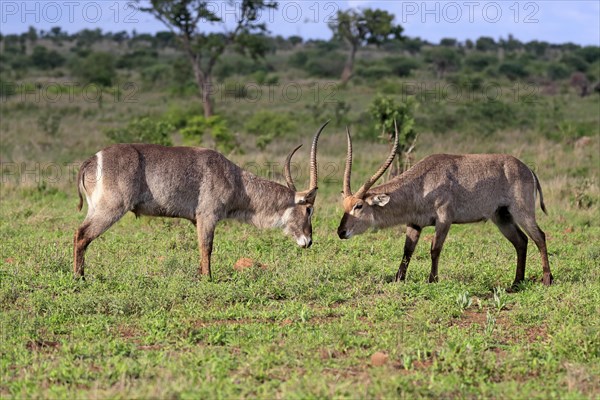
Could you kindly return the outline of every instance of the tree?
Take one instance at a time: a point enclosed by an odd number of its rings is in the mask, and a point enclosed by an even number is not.
[[[357,52],[360,47],[369,44],[373,44],[379,47],[384,43],[394,38],[400,39],[403,28],[399,25],[393,25],[394,15],[382,10],[376,9],[367,9],[360,11],[353,10],[343,11],[338,11],[337,15],[337,19],[329,24],[329,28],[333,31],[334,39],[343,40],[350,46],[350,50],[341,78],[342,83],[346,83],[352,76],[355,58]]]
[[[493,38],[489,37],[482,36],[476,40],[475,47],[478,51],[482,51],[484,52],[491,51],[495,51],[497,47],[497,46]]]
[[[214,8],[215,2],[203,0],[150,0],[151,7],[140,7],[142,11],[150,13],[163,23],[172,32],[176,35],[192,67],[195,80],[201,96],[205,117],[213,116],[213,108],[211,100],[213,69],[220,56],[228,46],[236,45],[236,50],[249,55],[254,58],[263,56],[266,48],[253,38],[256,33],[266,32],[266,27],[264,23],[258,23],[261,11],[277,7],[277,3],[267,0],[244,0],[240,1],[226,0],[229,5],[237,8],[235,27],[231,30],[226,30],[224,16]],[[214,34],[201,33],[201,26],[212,25],[219,25],[224,29],[224,33]]]
[[[440,46],[454,48],[454,47],[458,47],[458,43],[456,39],[452,38],[442,38],[440,41]]]
[[[36,43],[38,39],[38,35],[36,30],[35,27],[31,26],[30,26],[26,35],[27,35],[27,39],[29,42],[31,47],[33,47]]]

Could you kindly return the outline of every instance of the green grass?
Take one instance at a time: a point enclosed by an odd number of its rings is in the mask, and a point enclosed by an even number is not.
[[[401,228],[370,233],[342,243],[335,235],[337,209],[331,191],[319,202],[314,226],[315,246],[304,251],[277,231],[259,231],[247,225],[223,223],[217,231],[212,282],[197,277],[198,254],[194,229],[188,222],[128,216],[90,246],[87,259],[87,282],[72,280],[72,233],[82,217],[74,212],[75,197],[60,190],[39,197],[16,189],[3,192],[1,292],[2,324],[2,395],[12,397],[263,397],[267,398],[346,397],[471,397],[592,398],[600,395],[600,315],[599,226],[576,226],[568,233],[555,213],[539,219],[547,233],[555,285],[547,289],[541,285],[540,257],[533,245],[529,247],[527,281],[519,292],[505,295],[506,306],[499,311],[493,300],[493,288],[509,286],[514,275],[515,251],[491,224],[453,227],[442,256],[439,284],[426,284],[429,267],[428,229],[417,249],[405,284],[392,283],[402,251]],[[250,257],[268,266],[239,272],[231,268],[239,257]],[[390,355],[386,365],[371,367],[370,356],[379,350]],[[456,297],[466,292],[473,301],[464,311]]]
[[[213,260],[213,282],[198,277],[199,258],[194,228],[187,221],[126,217],[89,246],[85,283],[72,278],[72,236],[85,214],[76,212],[76,186],[65,176],[57,182],[15,184],[8,178],[0,190],[0,253],[1,396],[11,398],[247,398],[399,398],[599,398],[600,392],[600,230],[598,193],[599,136],[583,149],[574,149],[572,144],[551,142],[535,132],[506,132],[481,138],[421,133],[417,159],[434,152],[509,151],[536,167],[550,215],[538,214],[538,221],[548,238],[549,257],[556,284],[546,289],[541,283],[541,259],[530,240],[525,281],[520,290],[494,299],[494,288],[508,288],[515,276],[516,252],[491,223],[453,226],[441,256],[438,284],[426,284],[430,266],[429,247],[433,228],[425,229],[403,284],[392,283],[404,249],[403,227],[372,232],[341,242],[335,232],[341,214],[339,195],[344,150],[342,129],[328,128],[319,147],[319,160],[323,169],[314,220],[314,247],[304,251],[279,231],[263,231],[233,222],[222,223],[217,230]],[[65,116],[58,138],[46,138],[38,132],[26,106],[4,103],[3,134],[11,144],[2,151],[2,161],[74,162],[83,160],[106,143],[101,130],[130,115],[156,111],[166,101],[153,94],[126,108],[108,105],[89,118],[78,112]],[[356,141],[354,185],[371,174],[387,153],[387,146]],[[233,156],[238,163],[273,160],[281,162],[291,145],[273,142],[266,153]],[[238,272],[232,268],[235,262],[245,256],[267,266]],[[386,352],[389,361],[380,367],[371,364],[372,354]],[[598,100],[577,100],[579,109],[593,110]],[[365,102],[372,93],[362,88],[354,102]],[[306,143],[316,126],[308,125],[305,137],[292,139]],[[248,113],[256,105],[241,104],[239,113]],[[306,168],[307,149],[296,159]],[[81,104],[82,114],[95,105]]]

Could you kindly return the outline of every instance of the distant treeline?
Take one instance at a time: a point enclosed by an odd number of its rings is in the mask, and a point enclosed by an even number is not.
[[[567,80],[584,95],[590,93],[594,83],[600,80],[600,48],[596,46],[581,46],[573,43],[555,44],[542,41],[522,42],[510,35],[499,40],[484,36],[474,40],[459,41],[448,37],[435,44],[419,38],[403,37],[391,40],[379,46],[365,46],[358,58],[353,78],[367,80],[428,74],[430,78],[455,80],[468,79],[475,82],[491,78],[543,82]],[[46,31],[30,27],[27,33],[0,35],[0,74],[3,81],[17,80],[40,71],[51,72],[52,76],[72,75],[80,79],[108,86],[115,83],[119,70],[136,71],[147,85],[167,85],[183,92],[192,76],[191,67],[182,55],[179,42],[173,32],[163,31],[152,34],[121,31],[116,33],[85,29],[70,35],[58,26]],[[282,74],[287,78],[338,78],[344,67],[348,44],[339,39],[305,41],[299,36],[284,37],[280,36],[256,35],[255,39],[265,50],[266,57],[254,59],[237,53],[232,49],[220,59],[215,69],[215,76],[219,81],[235,75],[250,75],[259,83],[276,82]]]

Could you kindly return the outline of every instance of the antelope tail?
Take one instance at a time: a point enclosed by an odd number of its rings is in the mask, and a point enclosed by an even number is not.
[[[79,203],[76,210],[81,211],[83,204],[83,199],[81,191],[81,186],[83,185],[85,189],[84,178],[85,170],[89,164],[91,160],[87,160],[82,163],[77,176],[77,188],[79,199]]]
[[[538,178],[536,174],[532,171],[536,187],[536,189],[539,194],[540,200],[540,204],[542,211],[546,214],[548,214],[544,203],[542,189]]]

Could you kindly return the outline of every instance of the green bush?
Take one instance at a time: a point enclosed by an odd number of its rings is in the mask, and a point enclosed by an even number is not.
[[[159,56],[157,51],[150,49],[145,48],[141,49],[138,49],[132,52],[127,53],[120,56],[116,63],[116,68],[131,69],[147,67],[152,66],[156,64]]]
[[[171,82],[172,78],[172,67],[168,65],[164,64],[156,64],[143,68],[140,73],[142,80],[143,84],[147,87],[157,87],[166,85]]]
[[[590,64],[600,60],[600,47],[596,46],[588,46],[581,48],[576,51],[576,54]]]
[[[58,135],[61,122],[62,118],[62,114],[55,112],[47,111],[39,116],[37,120],[37,125],[43,132],[49,136],[54,137]]]
[[[166,112],[162,115],[161,119],[171,125],[176,129],[180,129],[186,127],[189,121],[197,116],[201,115],[202,111],[199,104],[192,104],[186,107],[182,107],[175,105],[171,105]]]
[[[581,72],[586,72],[588,68],[588,65],[584,59],[574,54],[566,54],[561,58],[561,62],[569,66],[573,70]]]
[[[479,72],[484,71],[488,67],[494,65],[497,61],[497,57],[489,54],[481,53],[475,52],[477,53],[472,53],[468,55],[464,58],[464,64],[468,69],[472,71]]]
[[[417,60],[413,58],[403,57],[388,57],[384,59],[384,62],[390,66],[392,73],[399,77],[406,77],[410,75],[412,71],[419,68],[420,64]]]
[[[128,123],[126,127],[122,128],[110,129],[105,132],[106,136],[112,141],[116,143],[151,143],[164,145],[168,146],[172,144],[170,136],[174,129],[172,125],[167,122],[153,120],[147,117],[137,118]]]
[[[393,74],[392,70],[389,66],[376,64],[368,66],[358,66],[355,71],[356,75],[364,78],[373,80],[377,80],[383,77],[389,76]]]
[[[244,126],[244,128],[247,132],[256,136],[256,144],[259,149],[264,150],[269,143],[275,138],[295,129],[295,124],[287,115],[270,111],[260,111],[252,115],[252,117],[248,119]]]
[[[317,77],[328,78],[337,78],[340,76],[345,64],[344,57],[337,55],[329,55],[331,56],[324,57],[320,56],[314,59],[310,59],[307,63],[305,67],[306,72],[311,76]]]
[[[219,80],[223,80],[234,75],[249,75],[259,71],[269,72],[268,66],[249,57],[243,56],[239,54],[231,54],[220,58],[214,69],[214,75]]]
[[[252,74],[252,78],[257,84],[262,85],[274,85],[278,83],[279,83],[279,79],[278,75],[274,74],[270,74],[266,71],[264,70],[260,70],[258,71],[257,71]]]
[[[110,53],[98,52],[91,53],[84,58],[79,60],[73,64],[72,69],[73,74],[84,80],[87,83],[95,83],[104,86],[111,86],[114,82],[116,78],[116,73],[114,57]]]
[[[500,65],[497,71],[502,75],[506,76],[509,80],[515,80],[527,77],[528,73],[526,69],[524,64],[518,61],[506,61]]]
[[[16,86],[15,82],[8,81],[4,81],[0,76],[0,98],[6,98],[15,94],[16,92]]]
[[[518,111],[525,109],[524,103],[515,104],[499,100],[493,101],[480,99],[463,104],[459,107],[458,113],[463,116],[463,125],[464,129],[476,133],[490,134],[496,131],[512,127],[519,128],[523,128],[522,121],[519,117],[522,114]]]
[[[568,78],[570,74],[570,70],[568,66],[562,63],[554,62],[556,63],[551,63],[547,65],[546,70],[546,74],[549,79],[554,80],[559,80]]]
[[[190,119],[184,128],[179,131],[189,144],[199,145],[204,134],[208,132],[213,138],[218,150],[225,153],[229,153],[237,147],[236,145],[234,136],[228,128],[227,122],[222,116],[214,115],[206,119],[204,116],[196,116]]]
[[[45,70],[53,69],[60,66],[64,64],[65,59],[62,55],[54,50],[48,51],[45,47],[41,46],[36,46],[33,50],[31,57],[32,63],[35,67]]]
[[[299,51],[294,53],[289,57],[288,61],[289,65],[296,68],[303,69],[307,63],[310,58],[309,53],[306,51]]]
[[[482,88],[484,83],[484,78],[479,74],[474,74],[458,73],[447,76],[447,81],[456,85],[463,89],[467,90],[467,94],[469,90],[478,90]]]
[[[406,170],[409,166],[408,158],[416,143],[417,135],[415,128],[415,120],[414,116],[417,105],[414,97],[408,97],[405,101],[398,103],[392,97],[388,96],[377,95],[369,107],[369,112],[374,122],[375,132],[380,133],[392,141],[396,135],[395,122],[398,128],[398,144],[397,153],[404,159],[404,164],[402,168],[398,165],[398,170]],[[402,161],[399,157],[398,164]]]

